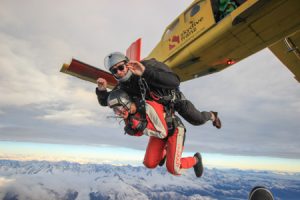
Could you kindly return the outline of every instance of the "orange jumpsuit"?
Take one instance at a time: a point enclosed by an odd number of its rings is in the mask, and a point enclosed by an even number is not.
[[[182,123],[178,123],[173,133],[168,133],[167,125],[165,119],[164,106],[154,101],[146,101],[146,114],[147,124],[146,128],[142,131],[137,132],[133,135],[136,136],[146,135],[150,136],[148,144],[144,158],[144,165],[148,168],[155,168],[164,157],[166,154],[166,165],[167,169],[171,174],[176,175],[180,175],[184,169],[188,169],[192,167],[196,164],[196,159],[193,157],[189,157],[181,158],[184,147],[185,133],[185,128]],[[138,112],[135,115],[136,120],[140,116]],[[134,130],[136,123],[131,123]]]

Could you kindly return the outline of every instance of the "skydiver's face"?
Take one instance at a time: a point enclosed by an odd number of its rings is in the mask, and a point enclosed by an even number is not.
[[[128,68],[125,62],[122,62],[118,63],[110,69],[110,70],[114,76],[116,76],[118,78],[123,78],[127,73],[129,69]]]
[[[126,108],[122,106],[115,106],[113,109],[114,113],[118,116],[124,119],[127,119],[129,115],[129,110]]]
[[[131,103],[129,111],[126,107],[121,106],[117,106],[113,107],[113,110],[116,115],[124,119],[127,119],[129,115],[129,114],[133,114],[137,112],[137,108],[135,103]]]

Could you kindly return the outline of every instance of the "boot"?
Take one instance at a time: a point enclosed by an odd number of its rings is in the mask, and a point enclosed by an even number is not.
[[[219,129],[220,129],[222,125],[221,126],[221,121],[218,117],[218,112],[211,111],[211,114],[212,112],[215,118],[215,120],[213,122],[213,126],[214,126]]]
[[[194,157],[198,160],[196,164],[193,166],[196,177],[201,177],[203,173],[203,169],[204,170],[201,156],[199,152],[198,152],[196,153],[195,153]]]

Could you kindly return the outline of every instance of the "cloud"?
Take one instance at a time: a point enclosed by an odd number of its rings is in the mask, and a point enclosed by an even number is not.
[[[45,111],[49,114],[43,115],[45,116],[37,117],[40,119],[54,121],[67,124],[76,125],[85,125],[94,124],[98,122],[96,119],[97,119],[96,115],[88,110],[84,109],[77,109],[69,108],[66,110],[59,111],[57,110],[49,110]]]
[[[0,177],[0,187],[4,187],[5,185],[10,184],[15,181],[15,179],[7,178],[3,177]]]
[[[105,125],[111,125],[107,119],[108,116],[113,115],[112,111],[108,108],[104,108],[100,106],[97,101],[96,95],[93,88],[92,92],[81,88],[77,88],[69,94],[63,97],[64,100],[55,104],[42,105],[41,108],[46,113],[38,116],[37,115],[37,119],[72,125],[98,125],[96,126]]]
[[[129,44],[139,37],[143,37],[143,55],[147,55],[160,38],[165,28],[190,2],[186,1],[181,1],[175,4],[171,1],[130,1],[114,3],[106,1],[95,1],[81,2],[63,1],[59,5],[50,1],[44,2],[32,0],[24,2],[5,1],[1,3],[0,12],[0,71],[0,93],[6,95],[1,95],[0,102],[0,114],[1,120],[0,139],[11,140],[85,144],[109,144],[144,149],[148,139],[136,139],[120,136],[120,140],[116,140],[116,132],[123,132],[122,126],[105,117],[111,115],[111,110],[99,106],[94,92],[95,85],[66,75],[59,72],[61,65],[73,57],[100,68],[104,58],[110,51],[125,51]],[[221,72],[182,83],[181,89],[188,98],[201,110],[215,110],[219,112],[223,125],[222,130],[216,130],[212,127],[210,122],[202,126],[194,127],[185,122],[188,132],[185,149],[189,151],[199,150],[211,152],[242,154],[296,157],[300,155],[299,144],[299,126],[297,120],[300,115],[299,90],[299,84],[292,78],[292,74],[266,49],[252,56]],[[289,145],[283,147],[282,141]]]
[[[109,51],[124,50],[135,38],[130,38],[133,32],[139,33],[146,30],[151,31],[150,27],[141,28],[135,24],[142,24],[138,21],[147,18],[146,14],[152,14],[153,7],[142,12],[140,8],[145,6],[150,8],[154,4],[137,1],[130,4],[131,9],[136,11],[134,15],[128,15],[122,19],[111,10],[117,13],[124,13],[124,7],[128,6],[128,2],[120,2],[116,4],[105,2],[91,1],[87,3],[65,1],[55,5],[50,2],[33,1],[25,3],[3,2],[0,9],[1,13],[0,24],[1,29],[0,38],[1,45],[0,54],[0,92],[7,95],[1,97],[0,102],[1,107],[24,106],[30,107],[34,106],[40,108],[44,106],[48,113],[38,116],[37,119],[62,119],[72,109],[76,115],[75,119],[90,124],[92,119],[88,118],[97,114],[93,111],[98,107],[94,91],[94,86],[58,72],[62,63],[68,62],[73,56],[92,64],[101,65],[104,57]],[[162,6],[171,7],[164,3],[159,6],[155,4],[155,8],[161,10]],[[54,104],[59,104],[60,109],[52,108],[46,108]],[[85,109],[89,110],[79,118],[78,113]],[[165,23],[169,23],[173,16],[168,16]],[[126,30],[129,26],[131,31],[123,31],[120,38],[120,30]],[[69,116],[70,121],[64,120],[67,124],[73,119]],[[110,23],[115,20],[119,23]],[[173,8],[180,10],[177,6]],[[158,19],[159,16],[152,16]]]
[[[34,53],[34,49],[28,42],[0,33],[0,40],[3,45],[0,51],[0,66],[2,72],[0,76],[0,91],[3,95],[0,100],[1,107],[22,106],[30,107],[33,106],[43,109],[48,113],[44,116],[37,116],[38,119],[60,120],[69,124],[90,124],[94,122],[91,118],[96,116],[95,107],[101,109],[97,102],[95,93],[91,83],[87,89],[78,84],[71,85],[68,77],[58,72],[59,68],[57,68],[53,74],[52,71],[39,66],[34,60],[36,60],[38,56]],[[104,114],[108,112],[104,109],[102,109]],[[1,110],[0,115],[5,114]],[[56,107],[61,107],[56,111]],[[48,109],[48,107],[52,107],[52,109]],[[53,66],[57,64],[52,63]],[[55,106],[53,107],[54,104],[59,106]]]
[[[298,158],[300,154],[300,149],[296,147],[300,138],[298,134],[300,127],[296,119],[300,117],[300,109],[299,105],[300,91],[299,85],[288,70],[281,64],[269,50],[266,49],[258,53],[223,71],[206,77],[202,77],[182,84],[182,90],[191,101],[202,111],[217,110],[223,123],[222,130],[215,130],[209,122],[203,126],[197,127],[193,127],[186,122],[188,137],[196,142],[187,142],[187,148],[194,150],[200,149],[204,151],[213,152],[220,152],[229,154],[252,155],[262,155]],[[283,142],[290,145],[281,146]],[[197,88],[196,91],[190,88]]]
[[[0,39],[2,46],[0,52],[0,64],[2,72],[0,76],[0,93],[5,94],[0,101],[0,105],[5,106],[22,106],[35,103],[44,103],[50,101],[53,94],[61,94],[60,90],[65,84],[65,80],[58,81],[56,75],[49,75],[41,69],[39,67],[34,60],[38,59],[34,53],[33,48],[28,42],[18,39],[17,39],[5,34],[0,34]]]

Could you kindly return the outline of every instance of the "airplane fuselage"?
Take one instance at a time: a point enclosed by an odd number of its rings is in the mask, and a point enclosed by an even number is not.
[[[165,63],[177,73],[183,81],[220,71],[245,58],[271,45],[300,30],[300,2],[296,0],[276,0],[272,1],[264,0],[248,0],[246,1],[218,22],[215,18],[211,2],[210,0],[195,0],[192,4],[167,27],[160,42],[156,46],[147,58],[154,58]],[[300,73],[300,70],[295,73]]]

